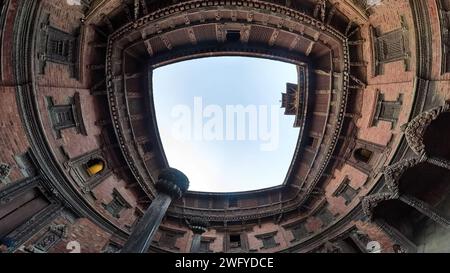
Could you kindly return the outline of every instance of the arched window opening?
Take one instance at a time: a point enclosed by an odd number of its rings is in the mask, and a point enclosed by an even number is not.
[[[103,160],[95,158],[90,160],[86,163],[86,170],[89,175],[92,176],[99,174],[104,170],[105,166],[105,164]]]

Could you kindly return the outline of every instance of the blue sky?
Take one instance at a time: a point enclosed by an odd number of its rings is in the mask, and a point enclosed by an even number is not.
[[[254,190],[279,185],[283,183],[296,146],[299,130],[293,127],[294,117],[283,115],[284,109],[280,108],[281,92],[285,91],[287,82],[297,83],[296,65],[264,59],[241,57],[210,57],[181,62],[156,69],[153,74],[153,87],[156,115],[162,143],[169,165],[182,171],[190,178],[190,191],[231,192]],[[246,125],[239,141],[237,136],[239,117],[231,118],[228,106],[234,107],[240,105],[254,109],[253,117],[257,117],[256,122],[252,122],[247,115],[245,120],[241,120],[241,125]],[[205,130],[216,136],[211,140],[204,137]],[[234,121],[234,127],[227,126],[230,120]],[[206,109],[212,110],[209,116],[204,113]],[[270,142],[270,148],[261,149]],[[205,126],[209,122],[212,127]],[[179,132],[184,132],[181,138]],[[230,133],[228,139],[226,133]]]

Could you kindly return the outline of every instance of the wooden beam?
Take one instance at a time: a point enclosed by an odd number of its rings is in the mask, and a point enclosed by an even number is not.
[[[247,25],[248,26],[242,26],[240,32],[240,39],[242,43],[248,43],[250,35],[251,27]]]
[[[173,47],[170,41],[165,35],[161,35],[160,37],[164,44],[167,49],[171,50]]]
[[[289,47],[290,52],[291,51],[296,47],[297,47],[298,43],[300,42],[300,38],[299,36],[295,36],[295,37],[292,41]]]
[[[311,41],[308,47],[306,52],[305,53],[306,56],[309,56],[311,53],[315,44],[315,41]]]
[[[144,41],[144,43],[146,47],[148,53],[150,57],[153,56],[154,52],[151,44],[149,39],[148,39]]]

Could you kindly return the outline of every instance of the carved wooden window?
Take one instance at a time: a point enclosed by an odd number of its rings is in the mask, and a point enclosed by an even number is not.
[[[275,240],[274,236],[270,236],[272,237],[268,237],[262,238],[263,246],[266,249],[273,248],[277,246],[278,245]]]
[[[128,204],[128,203],[120,194],[116,189],[114,189],[113,194],[113,198],[108,204],[104,205],[104,208],[112,215],[117,218],[120,218],[120,214],[124,209],[132,207]]]
[[[442,74],[450,72],[450,0],[437,0],[437,5],[438,5],[441,27],[441,33],[442,55],[442,63],[441,72]]]
[[[47,62],[51,62],[55,63],[64,64],[69,66],[71,77],[78,77],[77,65],[78,61],[78,45],[79,41],[78,36],[79,36],[78,32],[71,34],[57,28],[51,25],[49,20],[50,16],[49,14],[45,14],[39,23],[41,27],[37,43],[38,47],[38,73],[43,74],[45,73],[45,69]]]
[[[369,163],[370,159],[372,158],[373,152],[367,149],[363,148],[359,148],[354,151],[354,158],[358,161],[365,163]]]
[[[385,96],[379,91],[377,91],[377,103],[374,115],[372,121],[372,126],[377,126],[379,121],[386,121],[392,123],[392,127],[393,129],[396,125],[400,114],[403,101],[403,94],[399,94],[397,101],[389,101],[385,100]]]
[[[374,76],[384,74],[384,64],[401,60],[404,60],[405,66],[405,70],[408,71],[410,65],[409,61],[410,55],[408,29],[405,18],[401,17],[402,26],[398,29],[382,34],[379,29],[372,29],[373,42],[374,68]]]
[[[54,58],[56,59],[58,58],[64,60],[69,56],[69,50],[70,46],[68,42],[67,41],[57,40],[50,40],[49,43],[49,53],[48,51],[49,56]]]
[[[50,118],[57,138],[61,138],[61,132],[63,129],[72,128],[72,127],[76,128],[77,133],[81,133],[87,136],[86,130],[83,123],[81,114],[81,110],[80,97],[78,92],[76,92],[73,97],[68,97],[68,104],[62,105],[56,105],[51,97],[47,97],[47,102]]]
[[[339,196],[344,198],[345,199],[345,203],[346,205],[350,203],[358,193],[359,191],[350,186],[350,180],[346,177],[339,187],[338,188],[334,193],[333,196]]]
[[[275,240],[275,235],[278,233],[276,232],[272,232],[270,233],[258,235],[254,236],[258,239],[262,241],[263,245],[262,249],[268,249],[273,248],[279,246],[279,242],[278,244]]]
[[[223,241],[224,245],[224,251],[227,252],[235,252],[233,253],[240,252],[244,252],[248,250],[248,241],[246,233],[241,233],[235,232],[237,233],[232,232],[234,233],[230,233],[226,234]]]
[[[57,106],[52,107],[52,114],[53,122],[55,130],[59,130],[67,128],[74,127],[75,125],[75,121],[71,105],[61,105]]]
[[[51,26],[48,29],[47,57],[49,61],[68,64],[73,64],[77,61],[75,59],[77,47],[76,44],[77,40],[75,36],[60,30]]]
[[[103,154],[101,150],[95,150],[90,152],[69,160],[67,164],[71,170],[70,174],[77,183],[78,185],[83,191],[88,192],[97,186],[109,176],[113,174],[112,170],[112,166],[109,165]]]

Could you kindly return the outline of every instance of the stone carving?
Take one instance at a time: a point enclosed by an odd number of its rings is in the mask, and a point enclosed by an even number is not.
[[[381,193],[378,193],[364,197],[362,201],[362,208],[365,215],[371,220],[373,220],[373,211],[376,206],[380,203],[384,201],[389,200],[396,199],[392,193],[390,192],[385,192]]]
[[[50,226],[47,232],[34,244],[33,249],[42,252],[46,252],[53,246],[61,240],[67,236],[67,227],[64,225],[54,225]]]
[[[385,167],[384,174],[387,186],[391,193],[395,198],[398,198],[399,194],[399,181],[403,174],[410,168],[417,165],[422,162],[424,162],[424,158],[414,157],[416,158],[407,159],[394,164],[386,168]]]
[[[399,188],[399,181],[403,174],[410,168],[422,162],[424,162],[424,158],[414,157],[416,158],[407,159],[394,164],[384,169],[385,182],[389,191],[369,195],[363,198],[362,203],[363,212],[369,219],[373,220],[373,210],[380,202],[388,200],[399,199],[400,195]]]
[[[428,127],[432,122],[438,118],[441,113],[450,111],[450,105],[448,102],[443,106],[434,108],[428,111],[424,112],[413,119],[408,125],[405,131],[405,136],[408,143],[410,147],[418,156],[425,155],[424,135]]]

